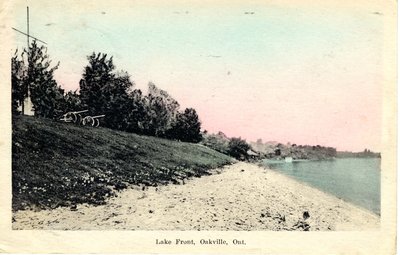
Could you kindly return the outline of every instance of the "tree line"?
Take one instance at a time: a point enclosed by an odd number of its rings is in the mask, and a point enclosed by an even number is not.
[[[381,153],[377,152],[374,152],[368,149],[364,149],[364,151],[358,152],[343,151],[339,151],[337,154],[337,157],[342,158],[381,158]]]
[[[286,144],[271,142],[263,143],[261,139],[256,140],[258,141],[251,143],[252,148],[259,153],[262,158],[271,159],[283,159],[286,157],[291,157],[294,159],[323,160],[326,159],[332,159],[337,157],[337,153],[336,148],[317,145],[300,145],[288,143]]]
[[[24,100],[28,95],[28,90],[34,108],[35,116],[56,119],[66,112],[87,109],[90,115],[106,115],[102,121],[102,126],[118,130],[188,142],[198,142],[202,139],[201,130],[201,124],[197,112],[192,107],[181,110],[178,102],[165,91],[158,88],[154,83],[150,82],[148,86],[148,91],[146,95],[139,89],[135,89],[135,85],[127,71],[116,70],[112,56],[108,58],[107,54],[94,52],[87,57],[88,63],[85,67],[79,85],[79,93],[70,91],[66,92],[59,86],[54,78],[54,72],[59,68],[59,63],[52,66],[46,47],[38,45],[34,40],[28,50],[24,49],[20,54],[17,49],[11,59],[12,109],[13,114],[19,114],[19,108]]]
[[[259,155],[253,155],[249,154],[254,149],[246,141],[240,137],[232,137],[230,138],[220,131],[215,134],[211,134],[205,131],[203,135],[203,140],[200,142],[204,145],[224,154],[229,155],[235,158],[240,160],[244,160],[248,161],[253,159],[257,159]]]

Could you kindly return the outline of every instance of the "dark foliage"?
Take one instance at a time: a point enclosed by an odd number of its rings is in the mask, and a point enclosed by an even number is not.
[[[89,64],[85,68],[83,75],[83,79],[80,82],[80,96],[82,104],[81,108],[89,109],[89,114],[93,116],[100,115],[105,115],[104,120],[102,125],[113,129],[122,130],[127,130],[129,125],[128,120],[132,105],[130,101],[129,90],[135,85],[131,82],[128,72],[123,72],[115,73],[115,68],[112,56],[107,60],[107,54],[97,53],[99,54],[92,53],[88,58]]]
[[[169,130],[168,135],[170,138],[186,142],[192,142],[196,143],[202,141],[202,136],[200,132],[201,124],[199,120],[198,116],[196,112],[193,108],[188,108],[182,113],[178,113],[176,120],[172,125],[172,128]]]
[[[172,125],[175,121],[178,114],[179,107],[179,103],[167,93],[167,92],[156,87],[154,83],[150,82],[148,86],[148,95],[144,97],[143,101],[145,109],[145,117],[142,122],[143,130],[145,134],[160,137],[167,137],[167,131],[171,129]]]
[[[74,92],[70,91],[64,95],[64,99],[63,112],[64,113],[68,112],[73,111],[81,110],[82,106],[79,94],[75,91]]]
[[[28,72],[27,83],[29,84],[30,94],[36,117],[37,116],[51,118],[55,118],[62,113],[63,94],[64,92],[57,84],[53,76],[56,69],[58,68],[59,64],[50,68],[51,62],[47,53],[47,48],[43,46],[38,46],[34,40],[29,50]]]
[[[38,46],[34,39],[28,50],[25,49],[20,56],[15,53],[11,60],[12,92],[12,105],[13,113],[17,113],[17,109],[18,107],[28,95],[30,96],[36,116],[50,118],[56,118],[63,112],[64,92],[57,84],[53,76],[55,71],[58,67],[58,64],[51,68],[51,61],[47,52],[47,48],[43,46]],[[27,65],[24,61],[25,56],[27,57]]]
[[[147,114],[145,106],[144,98],[143,98],[141,90],[135,90],[129,93],[129,106],[130,110],[127,116],[127,126],[126,130],[127,132],[131,132],[139,134],[143,134],[145,133],[143,121],[145,120]]]
[[[12,107],[14,115],[18,113],[18,107],[28,95],[28,86],[30,90],[30,94],[36,116],[51,118],[59,118],[62,114],[72,111],[88,110],[86,114],[92,116],[105,115],[100,121],[101,125],[113,129],[154,136],[193,142],[201,141],[200,130],[200,122],[194,109],[187,110],[183,113],[179,113],[179,103],[165,91],[158,88],[150,81],[147,95],[143,95],[140,90],[133,90],[134,85],[128,73],[123,71],[116,71],[113,58],[101,53],[93,53],[87,57],[88,63],[84,70],[80,85],[79,93],[70,91],[66,94],[57,84],[53,77],[54,72],[59,66],[50,67],[51,63],[45,47],[37,45],[35,40],[29,50],[29,66],[25,65],[23,59],[24,54],[28,55],[28,50],[24,51],[20,59],[16,52],[11,60],[12,66]]]
[[[108,58],[106,54],[94,53],[88,56],[89,65],[85,67],[82,79],[80,83],[80,89],[81,109],[89,109],[89,114],[94,115],[106,115],[101,125],[114,129],[154,136],[193,142],[200,142],[200,124],[196,112],[192,110],[179,115],[179,103],[165,91],[158,88],[150,81],[148,88],[148,94],[144,96],[140,90],[132,90],[134,83],[131,81],[128,73],[124,72],[115,73],[115,68],[112,57]],[[178,123],[177,116],[181,117]],[[186,128],[194,128],[190,131]],[[178,128],[182,135],[178,134]]]
[[[243,160],[247,160],[248,159],[248,155],[247,151],[251,148],[249,144],[244,140],[239,137],[240,138],[231,138],[229,142],[228,148],[228,152],[229,154],[237,159]]]

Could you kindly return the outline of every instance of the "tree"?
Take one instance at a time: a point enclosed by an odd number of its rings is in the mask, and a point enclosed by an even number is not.
[[[156,87],[154,83],[150,82],[148,86],[148,95],[144,99],[144,105],[146,114],[142,124],[146,135],[152,135],[160,137],[164,137],[167,135],[167,131],[172,128],[171,127],[175,120],[178,113],[179,107],[179,103],[168,94],[167,92]]]
[[[105,86],[103,91],[103,95],[108,101],[102,113],[106,115],[105,120],[107,122],[106,126],[115,129],[122,130],[126,130],[128,126],[128,122],[129,114],[131,110],[131,104],[129,95],[129,91],[133,86],[133,82],[130,81],[130,77],[128,73],[121,71],[116,74],[112,82]]]
[[[92,114],[99,114],[105,108],[107,103],[107,99],[105,95],[103,95],[103,91],[105,87],[112,83],[114,76],[113,72],[115,68],[112,57],[107,60],[107,54],[103,54],[99,53],[97,55],[93,52],[90,56],[87,57],[89,63],[84,70],[83,77],[80,82],[80,96],[83,106],[90,108],[89,111]]]
[[[202,136],[200,131],[201,127],[201,124],[199,120],[198,116],[196,112],[193,108],[186,108],[183,113],[178,113],[176,120],[172,125],[172,128],[168,132],[168,137],[174,139],[186,142],[194,142],[196,143],[202,141]]]
[[[107,59],[107,54],[93,53],[87,57],[89,63],[85,68],[80,84],[80,97],[82,102],[82,106],[88,109],[90,115],[105,115],[104,121],[104,125],[113,129],[126,130],[128,127],[128,121],[131,103],[130,101],[129,92],[134,84],[130,79],[129,73],[122,71],[116,73],[112,57]]]
[[[231,138],[228,146],[228,150],[229,154],[237,159],[248,159],[248,156],[247,151],[251,148],[249,144],[244,140],[239,137],[240,138]]]
[[[135,89],[129,93],[129,109],[130,109],[129,113],[127,117],[127,126],[126,131],[131,132],[142,134],[144,134],[144,126],[143,122],[144,122],[146,116],[146,112],[144,100],[142,93],[142,91],[138,89]]]
[[[202,144],[215,150],[225,154],[229,154],[228,151],[228,147],[230,139],[226,136],[227,135],[220,131],[216,134],[205,134],[202,141]]]
[[[81,110],[81,102],[79,94],[75,91],[74,92],[70,91],[68,91],[64,96],[64,102],[63,111],[64,113],[72,111],[76,111]]]
[[[63,91],[57,84],[53,77],[54,71],[58,69],[59,63],[55,67],[50,67],[51,61],[47,52],[47,48],[43,45],[39,47],[34,39],[29,50],[29,52],[25,51],[28,56],[28,69],[27,82],[30,92],[31,100],[35,111],[35,115],[38,116],[52,118],[56,117],[61,114],[61,106],[63,98]]]

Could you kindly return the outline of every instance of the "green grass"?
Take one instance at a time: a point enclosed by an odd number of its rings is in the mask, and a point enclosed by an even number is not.
[[[64,123],[24,116],[18,116],[13,118],[12,164],[13,210],[25,209],[30,207],[41,208],[54,208],[58,206],[68,206],[80,203],[103,204],[107,197],[115,195],[117,190],[125,189],[129,184],[137,185],[156,186],[161,184],[178,183],[183,179],[191,177],[198,177],[209,174],[210,169],[222,166],[234,162],[230,157],[198,144],[186,143],[139,135],[102,128],[93,128],[77,126],[73,124]]]

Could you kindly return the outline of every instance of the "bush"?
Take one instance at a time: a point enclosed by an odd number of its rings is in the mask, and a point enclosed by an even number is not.
[[[228,149],[228,153],[233,157],[240,160],[246,160],[248,159],[248,155],[247,151],[251,148],[249,144],[244,140],[239,137],[240,138],[231,138],[229,142]]]
[[[188,108],[182,113],[178,113],[176,120],[173,124],[171,129],[168,132],[168,137],[174,139],[186,142],[192,142],[197,143],[201,141],[202,137],[200,132],[201,126],[198,116],[196,112],[193,108]]]
[[[217,134],[212,134],[204,133],[203,136],[202,144],[206,146],[224,154],[229,154],[229,147],[228,147],[230,139],[222,132],[218,132]]]

